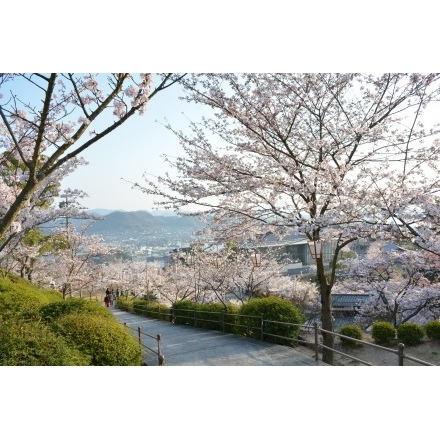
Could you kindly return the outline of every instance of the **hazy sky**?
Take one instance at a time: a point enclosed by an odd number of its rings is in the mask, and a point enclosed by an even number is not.
[[[165,9],[161,3],[125,2],[123,12],[108,7],[104,15],[101,3],[79,0],[59,22],[43,11],[41,4],[25,0],[26,14],[22,14],[23,2],[2,5],[5,18],[20,16],[20,40],[2,47],[3,71],[104,72],[132,71],[205,72],[311,72],[437,71],[430,66],[437,58],[431,55],[437,40],[437,15],[429,13],[428,2],[421,0],[416,11],[411,8],[395,9],[394,5],[374,0],[376,7],[362,8],[362,15],[346,0],[313,3],[308,6],[296,3],[286,12],[286,4],[280,0],[268,4],[259,0],[254,2],[250,12],[248,2],[227,1],[221,8],[204,8],[196,14],[192,13],[203,4],[200,0],[186,2],[170,1]],[[185,110],[189,118],[203,111],[203,106],[191,109],[177,98],[178,89],[173,87],[153,97],[144,116],[136,116],[84,153],[89,165],[80,168],[62,182],[62,188],[80,188],[90,196],[83,201],[88,208],[126,209],[152,209],[151,200],[124,180],[140,181],[143,173],[159,174],[168,169],[160,155],[165,154],[178,156],[181,151],[176,138],[160,124],[166,116],[174,127],[185,128],[189,121],[180,113]],[[3,21],[4,35],[14,35],[16,28],[13,19]],[[46,47],[43,57],[37,50],[31,50],[29,43],[37,39]],[[411,26],[412,32],[401,31],[400,25],[419,18],[423,24]],[[79,22],[88,32],[64,32],[65,28],[76,28]],[[56,3],[44,0],[48,4]]]
[[[167,119],[175,129],[184,130],[189,124],[189,120],[198,120],[209,110],[206,106],[186,103],[178,98],[183,94],[179,85],[175,85],[160,92],[148,103],[147,110],[144,116],[137,115],[132,117],[128,121],[87,150],[83,156],[90,164],[79,168],[62,182],[62,188],[78,189],[87,193],[88,197],[82,201],[83,205],[90,209],[129,210],[146,210],[154,212],[153,198],[143,193],[138,189],[133,189],[129,182],[143,183],[143,173],[157,176],[173,171],[165,161],[163,155],[178,157],[183,155],[183,150],[180,146],[175,135],[164,126]],[[438,121],[438,112],[431,112],[424,116],[431,120]]]
[[[142,175],[146,173],[158,175],[170,170],[161,155],[181,156],[181,149],[175,136],[163,126],[166,118],[173,126],[184,129],[188,124],[188,118],[198,118],[203,110],[202,106],[190,105],[177,99],[181,91],[179,86],[173,86],[168,89],[160,92],[148,104],[147,110],[144,116],[135,115],[120,127],[87,150],[83,156],[90,164],[81,167],[63,180],[61,187],[84,190],[89,196],[82,201],[87,208],[94,209],[151,210],[153,206],[151,198],[140,191],[132,188],[127,181],[143,183]]]
[[[421,0],[414,4],[378,1],[355,4],[347,0],[310,2],[260,1],[204,2],[200,0],[157,2],[126,1],[116,7],[99,2],[81,0],[61,6],[56,0],[2,2],[2,70],[12,72],[128,72],[152,71],[183,72],[380,72],[438,71],[438,18],[433,1]],[[2,371],[2,392],[6,392],[6,431],[16,434],[18,425],[23,431],[22,412],[30,416],[29,437],[45,417],[49,405],[55,422],[44,426],[49,438],[56,438],[65,421],[65,410],[75,398],[84,400],[87,431],[110,439],[138,435],[137,424],[103,424],[95,410],[112,401],[130,401],[122,410],[122,418],[139,406],[155,414],[158,429],[168,423],[171,410],[177,427],[188,415],[170,402],[166,385],[172,385],[174,393],[181,393],[197,411],[197,416],[215,424],[224,412],[223,402],[200,406],[198,399],[213,370],[185,370],[186,382],[181,380],[182,369],[166,370],[166,381],[145,381],[145,369],[115,372],[125,375],[123,386],[115,388],[102,379],[102,370],[77,369],[66,379],[65,370],[14,369]],[[273,367],[263,370],[244,367],[239,369],[222,369],[211,382],[215,392],[239,387],[242,392],[241,418],[252,417],[255,398],[270,401],[268,422],[255,424],[255,429],[246,424],[242,436],[265,433],[281,437],[285,432],[285,423],[273,423],[274,417],[286,421],[286,407],[290,414],[299,414],[304,423],[310,425],[316,422],[316,397],[331,396],[332,406],[347,411],[346,420],[355,420],[345,402],[354,380],[364,399],[374,401],[377,387],[386,387],[395,400],[420,397],[414,393],[435,383],[430,374],[424,373],[424,378],[414,370],[405,369],[396,381],[396,369],[372,371],[361,384],[353,370],[323,370],[301,369],[302,381],[292,380],[292,370]],[[120,179],[139,180],[144,172],[155,174],[166,170],[160,154],[179,155],[177,139],[154,120],[162,121],[166,115],[172,124],[186,125],[181,113],[183,105],[171,90],[160,93],[150,102],[145,116],[133,118],[84,154],[90,163],[66,179],[63,185],[82,189],[91,196],[83,201],[90,208],[150,209],[149,200]],[[325,435],[334,420],[334,412],[320,412],[322,430],[316,436]],[[400,418],[400,406],[391,407],[385,401],[382,411]],[[285,396],[299,393],[303,397],[285,406]],[[267,385],[255,395],[255,380]],[[94,399],[89,404],[83,397],[94,389]],[[158,403],[171,406],[169,411],[156,411]],[[391,424],[384,434],[396,435],[396,426]],[[424,406],[422,417],[436,414]],[[84,425],[78,424],[72,432],[82,432]],[[26,393],[26,399],[21,399],[20,385]]]

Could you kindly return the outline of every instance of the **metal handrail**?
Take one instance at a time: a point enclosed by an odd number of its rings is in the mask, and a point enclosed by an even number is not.
[[[364,365],[373,366],[374,364],[325,345],[319,341],[319,333],[325,333],[361,344],[373,347],[377,349],[389,352],[397,356],[397,366],[403,366],[405,358],[421,365],[430,366],[435,366],[435,364],[430,363],[404,353],[405,345],[401,343],[398,344],[397,350],[347,336],[338,333],[325,330],[318,326],[317,322],[312,325],[290,323],[281,321],[266,320],[263,316],[234,314],[234,313],[211,311],[199,311],[195,309],[177,309],[171,308],[169,312],[169,320],[174,323],[177,318],[187,318],[193,320],[196,327],[198,322],[207,322],[219,324],[219,330],[225,332],[225,325],[233,326],[237,328],[246,328],[248,331],[253,330],[260,333],[261,340],[269,336],[298,343],[305,345],[314,350],[315,354],[315,360],[319,361],[319,350],[328,350],[345,357],[356,361]],[[286,336],[268,333],[264,331],[268,323],[289,326],[299,327],[300,331],[306,331],[314,334],[314,340],[313,342],[302,339],[297,339]],[[258,326],[245,325],[238,322],[225,322],[225,316],[252,318],[258,320],[259,324]],[[215,320],[203,318],[200,314],[217,315],[222,316],[222,319]],[[183,315],[179,316],[179,311],[186,312],[191,312],[192,316]]]
[[[157,355],[158,363],[159,366],[165,366],[165,358],[162,352],[161,343],[161,337],[160,333],[155,336],[142,331],[140,327],[138,327],[135,329],[124,322],[123,325],[127,328],[132,332],[137,332],[138,340],[139,344],[141,348],[141,353],[143,349],[144,349]],[[143,343],[142,339],[142,335],[153,339],[157,341],[157,348],[156,350]]]
[[[398,366],[404,366],[404,359],[407,359],[425,366],[436,366],[436,365],[405,354],[404,352],[405,346],[402,342],[398,344],[398,349],[396,350],[386,347],[365,341],[343,335],[334,332],[328,331],[318,327],[317,323],[315,323],[315,332],[327,333],[328,334],[349,340],[350,340],[359,344],[367,345],[375,348],[395,354],[398,356]],[[333,348],[331,348],[323,344],[318,344],[318,346],[322,348],[336,353],[360,362],[366,365],[374,365],[355,357],[351,356],[346,353],[341,352]],[[315,356],[316,360],[318,360],[316,354]]]

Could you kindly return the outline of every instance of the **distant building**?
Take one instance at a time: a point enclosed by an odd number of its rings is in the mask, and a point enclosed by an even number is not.
[[[281,239],[277,239],[274,235],[270,235],[266,236],[263,243],[257,245],[257,247],[263,255],[265,251],[273,250],[280,260],[284,257],[289,259],[291,263],[285,266],[285,272],[290,275],[298,275],[310,273],[315,273],[314,262],[310,250],[307,237],[303,235],[292,235],[294,234],[285,236]],[[333,257],[335,249],[335,243],[323,241],[323,256],[324,264],[330,264],[331,260]]]
[[[357,312],[361,305],[365,302],[369,295],[367,294],[331,294],[332,302],[332,308],[334,317],[346,317],[355,316]]]
[[[332,313],[334,321],[333,326],[336,332],[343,326],[352,324],[359,308],[367,299],[369,295],[367,294],[331,294],[332,302]],[[321,325],[321,314],[319,314],[309,317],[306,322],[307,325],[312,326],[316,321],[320,327]]]

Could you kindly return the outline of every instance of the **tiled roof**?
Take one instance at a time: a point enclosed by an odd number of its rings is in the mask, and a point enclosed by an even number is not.
[[[351,307],[358,306],[368,298],[369,294],[332,294],[332,303],[333,307]]]

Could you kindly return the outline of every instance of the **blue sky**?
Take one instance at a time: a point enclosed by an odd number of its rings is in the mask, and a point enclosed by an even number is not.
[[[152,210],[153,206],[151,199],[140,191],[133,189],[127,181],[136,182],[143,182],[142,175],[146,173],[157,175],[163,175],[166,171],[170,171],[161,156],[164,154],[177,157],[182,153],[176,137],[163,126],[166,118],[175,127],[184,129],[188,124],[188,119],[198,118],[203,110],[201,106],[190,105],[177,99],[181,91],[179,86],[175,85],[159,93],[149,102],[145,115],[141,116],[137,115],[133,117],[112,133],[90,148],[83,156],[90,164],[79,168],[72,174],[63,180],[62,187],[81,189],[90,196],[83,200],[83,204],[88,208],[93,209]]]
[[[51,7],[56,4],[51,0],[44,0],[37,5],[33,2],[7,3],[3,8],[5,17],[20,17],[20,41],[2,46],[3,71],[47,71],[94,72],[119,71],[258,72],[279,71],[316,72],[433,71],[434,56],[430,56],[436,40],[437,16],[429,13],[428,2],[421,0],[416,11],[411,8],[397,11],[393,6],[374,0],[381,12],[377,14],[376,7],[353,9],[347,0],[319,2],[309,6],[297,4],[289,8],[280,0],[268,4],[258,0],[249,8],[248,2],[226,1],[220,8],[195,0],[183,3],[170,1],[166,8],[156,3],[125,2],[123,10],[109,8],[104,14],[101,5],[81,0],[70,10],[67,18],[60,16],[58,20],[44,12],[44,5]],[[177,87],[158,94],[149,104],[146,115],[133,118],[84,154],[89,163],[64,180],[63,186],[84,190],[89,196],[83,203],[90,208],[123,209],[128,210],[151,209],[152,203],[147,197],[122,180],[140,181],[144,172],[158,174],[167,170],[161,154],[179,156],[180,150],[176,138],[160,124],[166,116],[173,126],[184,128],[188,121],[180,112],[185,111],[190,118],[199,116],[200,109],[187,106],[177,99]],[[12,18],[2,22],[4,35],[15,35],[18,29]],[[423,16],[423,25],[411,25],[412,33],[401,24]],[[32,41],[43,43],[44,51],[32,50]],[[77,32],[79,22],[84,32]],[[25,6],[27,14],[20,13]]]
[[[133,189],[129,182],[143,183],[143,173],[156,176],[163,175],[167,172],[173,172],[165,162],[163,155],[178,157],[184,154],[174,134],[164,127],[167,119],[175,129],[186,131],[190,120],[198,121],[209,110],[206,106],[190,104],[178,99],[183,93],[179,85],[174,85],[159,93],[148,103],[145,115],[135,115],[120,127],[84,152],[83,156],[90,164],[78,168],[75,172],[63,179],[62,188],[80,189],[89,195],[81,203],[89,209],[125,210],[129,211],[140,210],[146,210],[154,213],[155,208],[152,197],[148,196],[137,189]],[[436,113],[434,117],[439,118]]]
[[[175,85],[160,92],[149,102],[145,115],[141,116],[137,115],[131,118],[124,124],[87,150],[83,156],[90,164],[79,168],[72,174],[64,179],[61,188],[81,189],[89,195],[82,201],[84,206],[90,209],[127,210],[127,211],[146,210],[154,213],[154,208],[153,198],[132,187],[131,182],[143,183],[143,173],[158,176],[172,171],[164,160],[163,155],[178,157],[184,154],[175,135],[163,126],[166,118],[174,128],[185,131],[189,124],[189,120],[199,120],[208,110],[206,106],[190,104],[178,99],[182,92],[179,85]],[[431,121],[438,120],[438,112],[432,112],[426,116]]]
[[[129,182],[143,183],[143,174],[161,175],[170,170],[162,155],[178,157],[183,154],[175,135],[164,127],[167,120],[176,128],[185,130],[189,123],[189,119],[198,119],[207,108],[187,103],[179,99],[183,92],[180,84],[175,84],[155,95],[148,104],[144,115],[136,114],[122,125],[86,150],[81,156],[89,163],[79,167],[71,174],[65,177],[61,183],[62,189],[72,188],[84,191],[89,196],[82,200],[82,205],[89,209],[128,210],[153,210],[153,203],[151,198],[132,186]],[[42,98],[40,90],[19,78],[15,78],[1,91],[7,96],[10,91],[17,94],[24,101],[38,104]],[[101,117],[96,127],[103,129],[115,121],[111,110]],[[71,115],[66,119],[76,121],[77,116]],[[101,86],[105,85],[105,78],[100,77]],[[79,143],[79,145],[87,140],[87,133]]]
[[[24,71],[116,72],[120,71],[257,72],[311,72],[438,71],[438,16],[435,12],[435,3],[422,0],[415,5],[375,0],[367,4],[344,1],[288,2],[278,0],[269,2],[226,1],[221,4],[190,0],[185,2],[125,2],[116,6],[81,0],[61,8],[55,0],[25,1],[2,3],[2,70],[12,72]],[[113,438],[139,434],[137,424],[102,424],[101,407],[111,401],[132,402],[121,411],[121,420],[136,406],[159,417],[155,426],[167,426],[170,412],[157,413],[157,403],[169,405],[167,383],[179,395],[182,369],[155,370],[154,375],[163,374],[153,387],[151,381],[145,381],[145,370],[130,370],[130,378],[121,370],[111,370],[124,375],[124,386],[116,389],[102,378],[102,370],[76,369],[66,382],[63,370],[5,370],[5,402],[10,402],[5,418],[14,434],[22,423],[22,413],[30,414],[29,435],[34,435],[35,428],[47,415],[38,409],[52,409],[55,430],[44,429],[50,438],[55,438],[64,427],[65,411],[71,404],[71,390],[77,391],[79,399],[92,390],[94,397],[84,413],[96,427],[88,432]],[[158,173],[166,170],[160,154],[179,155],[177,139],[154,120],[162,121],[166,115],[173,124],[185,126],[186,120],[181,114],[183,104],[176,99],[175,90],[158,94],[150,103],[145,116],[134,118],[84,154],[90,164],[77,171],[62,184],[85,190],[91,196],[83,202],[91,208],[149,209],[148,199],[120,179],[139,180],[143,172]],[[315,426],[318,407],[313,405],[324,395],[330,396],[332,407],[347,410],[346,420],[355,420],[346,404],[346,397],[359,382],[354,370],[321,370],[301,369],[301,383],[292,379],[296,372],[290,369],[258,369],[258,381],[265,388],[254,395],[257,369],[215,370],[215,381],[224,385],[224,390],[239,386],[242,391],[240,411],[255,407],[255,400],[285,405],[286,396],[303,396],[290,404],[292,414],[298,414],[306,425]],[[411,391],[425,389],[434,383],[429,373],[421,380],[415,369],[389,370],[369,374],[362,369],[363,383],[371,384],[371,396],[362,389],[362,400],[376,403],[377,388],[386,388],[395,401],[420,397]],[[189,396],[187,404],[200,409],[199,402],[190,398],[204,392],[198,385],[211,379],[211,370],[184,371],[191,389],[182,389],[182,395]],[[391,407],[385,399],[383,408],[379,403],[377,414],[386,413],[389,419],[401,417],[399,404]],[[320,412],[322,431],[315,435],[326,434],[334,419],[335,411]],[[218,414],[225,414],[222,399],[218,406],[209,406],[208,422],[218,422]],[[177,422],[186,422],[187,412],[176,409],[172,415]],[[261,433],[261,424],[255,424],[254,431],[247,425],[242,437]],[[385,426],[380,428],[382,436],[396,433],[396,425]],[[434,409],[423,407],[422,417],[435,416]],[[268,417],[267,430],[273,433],[274,422]],[[28,398],[22,398],[21,385]],[[23,411],[14,411],[19,403]],[[77,431],[85,429],[79,423]],[[63,387],[56,386],[63,379]]]

